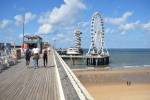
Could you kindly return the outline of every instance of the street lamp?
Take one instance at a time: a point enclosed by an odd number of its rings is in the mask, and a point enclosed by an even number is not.
[[[54,46],[56,50],[56,39],[54,39]]]
[[[23,30],[23,53],[24,51],[24,32],[25,20],[25,16],[24,14],[22,18]]]
[[[56,46],[56,42],[55,44],[56,40],[55,38],[51,39],[53,40],[53,47],[55,50]]]

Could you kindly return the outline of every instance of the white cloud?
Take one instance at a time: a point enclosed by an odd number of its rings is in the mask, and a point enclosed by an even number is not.
[[[20,25],[23,21],[22,22],[23,19],[21,15],[17,15],[13,18],[16,20],[16,25]]]
[[[29,12],[25,13],[25,23],[29,23],[27,22],[34,20],[36,17],[36,15],[31,13],[32,12]]]
[[[53,41],[51,41],[56,47],[58,43],[59,44],[63,44],[64,45],[59,45],[59,47],[63,48],[66,47],[64,48],[69,47],[70,47],[71,44],[72,46],[73,41],[72,36],[69,36],[71,35],[67,33],[67,35],[65,35],[62,33],[57,33],[54,37],[53,36],[51,40]]]
[[[58,25],[62,25],[66,27],[75,22],[75,21],[78,17],[78,15],[80,11],[81,10],[86,8],[86,6],[80,1],[82,0],[64,0],[64,5],[63,3],[60,7],[56,7],[51,11],[46,12],[45,14],[40,17],[39,21],[38,21],[41,25],[38,32],[41,33],[39,32],[47,34],[48,33],[54,31],[56,25],[58,28]],[[48,27],[44,27],[42,26],[47,26],[48,24],[50,28],[51,27],[52,28],[47,31],[43,31]]]
[[[25,18],[25,24],[26,24],[35,19],[36,17],[36,15],[31,13],[32,12],[26,12],[24,16]],[[15,22],[16,20],[16,25],[19,25],[23,23],[23,15],[18,15],[14,16]]]
[[[13,22],[11,20],[3,19],[5,20],[1,20],[0,23],[0,29],[4,29],[5,28]]]
[[[81,28],[86,29],[84,28],[90,27],[90,21],[86,21],[84,22],[80,22],[78,23],[78,27]]]
[[[115,30],[108,28],[106,28],[105,31],[105,33],[114,33],[115,31]]]
[[[40,26],[39,29],[38,34],[43,34],[51,32],[52,28],[53,27],[49,24],[44,24]]]
[[[60,33],[56,35],[55,38],[57,40],[60,42],[68,42],[72,41],[72,37],[73,38],[71,35],[67,35],[67,36],[62,33]]]
[[[146,23],[142,23],[138,20],[134,22],[128,22],[128,18],[133,15],[133,13],[129,11],[126,12],[120,17],[115,18],[111,18],[109,17],[105,19],[105,22],[112,25],[115,25],[116,28],[110,29],[105,32],[112,33],[118,33],[125,34],[130,31],[133,31],[138,29],[146,31],[144,30],[149,31],[150,31],[150,21]]]
[[[141,21],[135,21],[137,22],[133,22],[129,23],[127,22],[118,26],[116,29],[109,29],[105,31],[108,33],[118,33],[125,34],[130,31],[138,30],[149,31],[150,33],[150,22],[144,23],[139,22]]]
[[[143,25],[143,29],[150,31],[150,21],[144,24]]]
[[[126,22],[128,18],[128,17],[132,16],[133,13],[129,11],[125,12],[121,17],[115,18],[107,18],[105,19],[106,23],[110,23],[116,25],[120,25]]]
[[[123,24],[119,26],[118,31],[122,34],[124,34],[129,31],[133,30],[137,28],[140,28],[140,21],[135,21],[137,22]]]

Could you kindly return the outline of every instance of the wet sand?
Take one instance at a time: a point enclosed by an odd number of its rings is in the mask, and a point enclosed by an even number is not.
[[[104,70],[99,69],[87,70],[74,70],[74,72],[79,79],[82,83],[87,89],[94,98],[96,100],[150,100],[150,68],[139,68],[137,69],[134,68],[130,69],[126,69]]]

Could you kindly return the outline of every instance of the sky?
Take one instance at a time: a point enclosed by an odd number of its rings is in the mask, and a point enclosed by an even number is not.
[[[47,41],[53,44],[58,48],[63,48],[74,47],[75,39],[74,34],[74,30],[78,28],[83,34],[81,35],[82,39],[82,48],[89,48],[91,43],[91,39],[90,28],[91,20],[93,13],[98,12],[101,14],[104,20],[105,38],[104,37],[105,43],[105,48],[150,48],[150,15],[149,11],[150,7],[150,0],[0,0],[0,42],[9,42],[18,44],[22,44],[22,20],[25,15],[25,35],[40,35],[44,41]]]

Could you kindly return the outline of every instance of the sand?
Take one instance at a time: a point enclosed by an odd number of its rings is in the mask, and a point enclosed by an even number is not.
[[[90,70],[75,70],[74,72],[79,79],[82,83],[87,89],[92,96],[93,96],[95,100],[150,100],[150,68],[139,68],[137,69],[123,69],[111,70],[107,70],[103,71],[98,69]],[[129,82],[132,84],[127,84],[127,82]]]
[[[108,86],[104,85],[103,86],[99,85],[96,85],[92,84],[94,85],[86,85],[86,86],[88,90],[94,98],[96,100],[150,100],[150,85],[146,84],[134,85],[130,86],[120,85],[106,85]]]

